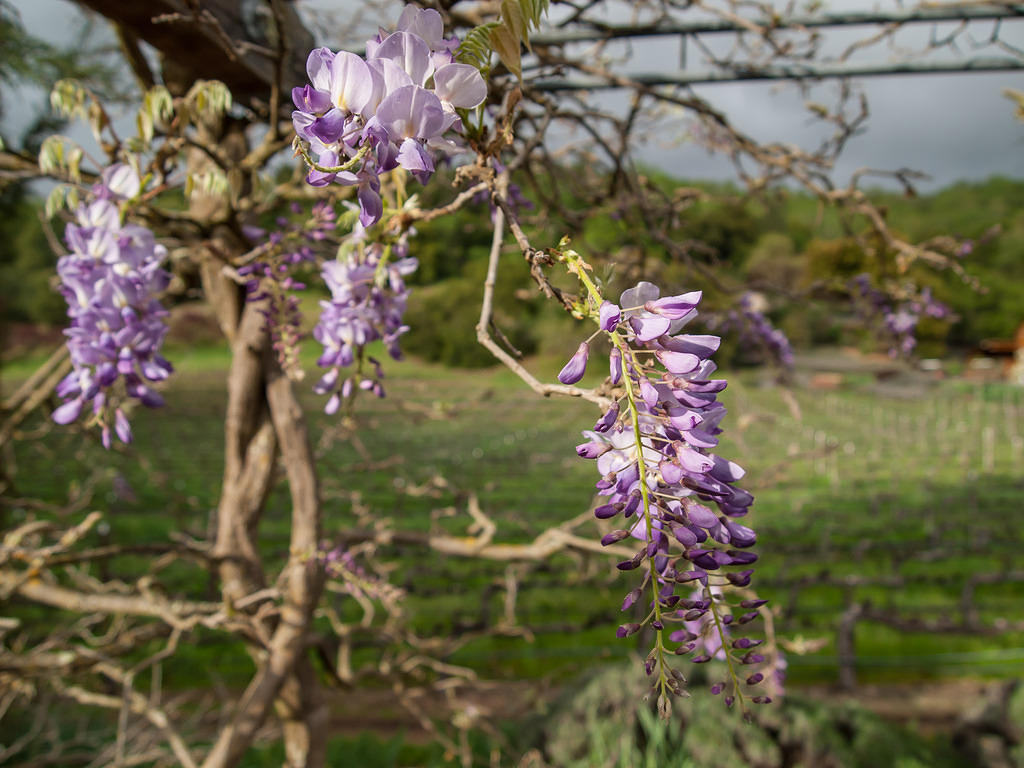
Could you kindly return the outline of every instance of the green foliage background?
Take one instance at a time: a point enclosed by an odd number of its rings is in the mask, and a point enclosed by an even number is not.
[[[694,205],[680,224],[678,238],[701,242],[712,260],[712,271],[729,292],[719,290],[685,264],[673,262],[629,220],[605,215],[588,217],[575,233],[571,223],[548,218],[537,242],[573,232],[575,247],[594,259],[615,294],[640,276],[682,289],[703,285],[706,310],[727,309],[743,287],[764,292],[771,302],[770,317],[798,347],[843,343],[877,350],[877,342],[840,294],[830,289],[865,271],[877,279],[894,277],[890,265],[866,254],[834,214],[806,195],[780,190],[767,201],[743,199],[738,190],[725,185],[658,179],[667,188],[697,187],[724,196]],[[895,229],[914,241],[948,233],[971,244],[971,251],[960,260],[965,272],[981,281],[982,290],[975,290],[951,273],[939,274],[924,268],[912,268],[910,276],[951,307],[957,317],[952,321],[924,319],[918,331],[920,356],[970,351],[984,338],[1012,338],[1024,315],[1024,182],[997,177],[982,183],[961,183],[917,199],[877,192]],[[470,367],[491,365],[494,359],[474,341],[490,239],[484,203],[420,226],[413,252],[420,262],[407,320],[412,329],[405,348],[431,361]],[[56,257],[43,234],[40,216],[41,200],[19,187],[8,187],[0,196],[0,290],[6,298],[0,306],[0,321],[61,325],[64,315],[63,301],[53,288]],[[511,247],[500,265],[495,321],[499,329],[521,353],[571,353],[572,321],[557,308],[541,301],[522,260]],[[422,191],[425,197],[445,194],[443,183]],[[802,294],[813,289],[816,298],[808,301]],[[313,278],[311,292],[323,290]]]
[[[642,276],[673,288],[688,289],[698,284],[705,288],[705,310],[728,309],[743,288],[764,292],[771,303],[770,316],[798,347],[842,343],[880,351],[878,342],[850,306],[844,288],[851,278],[867,272],[875,282],[900,279],[890,254],[880,247],[870,256],[836,215],[805,194],[780,189],[766,199],[745,199],[738,189],[723,184],[693,183],[656,176],[667,192],[694,187],[715,197],[689,208],[676,232],[677,240],[699,242],[721,289],[684,263],[672,262],[629,216],[596,215],[585,218],[581,225],[553,218],[549,211],[535,241],[544,243],[569,231],[576,247],[594,260],[615,294]],[[984,338],[1011,338],[1024,316],[1024,182],[995,177],[983,183],[962,183],[916,199],[885,192],[876,192],[895,230],[915,242],[947,234],[970,245],[960,262],[965,272],[979,280],[982,290],[975,290],[951,272],[942,274],[926,267],[912,267],[907,277],[931,290],[956,313],[954,320],[923,319],[918,329],[920,356],[971,351]],[[490,356],[472,346],[489,241],[481,210],[471,208],[443,221],[423,226],[414,249],[422,267],[415,280],[430,287],[416,290],[410,302],[410,347],[430,360],[459,366],[491,365]],[[515,253],[502,261],[497,300],[497,325],[522,352],[567,353],[573,345],[559,343],[572,321],[556,310],[536,306],[536,292]],[[570,210],[576,201],[564,199]]]

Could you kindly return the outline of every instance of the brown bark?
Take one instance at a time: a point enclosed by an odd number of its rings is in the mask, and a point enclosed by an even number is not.
[[[288,765],[315,767],[325,765],[327,732],[327,713],[314,672],[306,654],[314,610],[323,589],[323,573],[316,556],[321,530],[319,494],[314,461],[302,411],[291,384],[272,359],[267,367],[266,393],[272,422],[280,446],[292,498],[290,554],[285,570],[285,597],[277,624],[260,668],[246,690],[231,722],[222,732],[202,767],[207,768],[235,765],[248,748],[275,701],[283,722]],[[244,335],[240,332],[236,350]]]
[[[231,723],[222,733],[203,765],[207,767],[237,765],[274,703],[282,721],[289,766],[322,766],[326,756],[327,716],[314,671],[305,653],[314,610],[322,591],[322,572],[316,557],[321,528],[317,477],[303,414],[290,382],[282,373],[271,350],[265,319],[256,304],[246,304],[234,335],[232,364],[228,380],[228,403],[225,421],[225,472],[221,498],[217,511],[215,555],[223,558],[219,566],[222,594],[231,603],[267,585],[258,549],[258,526],[274,481],[279,445],[291,491],[293,512],[290,556],[285,575],[285,601],[279,619],[266,628],[273,632],[268,649],[257,654],[258,671],[242,699]]]
[[[268,582],[259,553],[259,524],[275,480],[278,455],[283,460],[292,498],[291,555],[282,575],[284,599],[279,616],[267,620],[260,635],[270,640],[253,651],[258,669],[227,727],[221,733],[203,764],[205,768],[237,765],[274,705],[282,721],[288,766],[323,766],[326,757],[327,713],[319,692],[318,681],[306,654],[314,610],[322,590],[322,572],[316,556],[321,533],[319,497],[315,465],[301,406],[273,353],[261,304],[245,302],[240,286],[225,276],[221,267],[244,249],[227,226],[216,228],[211,239],[198,248],[204,289],[232,346],[232,361],[227,383],[228,401],[225,419],[225,463],[222,491],[214,526],[214,556],[220,558],[218,570],[224,600],[230,605],[265,587]],[[216,144],[231,161],[240,162],[247,152],[245,138],[231,121],[202,127],[200,140]],[[222,198],[194,198],[191,212],[208,220],[221,214],[226,203]],[[189,156],[190,171],[199,173],[210,160],[205,154],[196,151]]]
[[[267,392],[271,415],[280,445],[292,499],[290,558],[287,568],[286,605],[296,610],[304,627],[311,628],[315,608],[323,591],[324,575],[316,554],[323,534],[318,481],[315,470],[315,461],[300,403],[296,398],[293,385],[276,364],[270,371]],[[280,693],[278,710],[283,722],[287,765],[291,768],[325,766],[326,756],[328,712],[308,655],[302,653],[297,660],[295,672],[285,683]]]
[[[153,0],[145,2],[126,2],[122,0],[75,0],[81,5],[104,15],[130,34],[152,45],[162,54],[165,84],[186,89],[198,79],[215,79],[226,83],[236,100],[249,103],[254,99],[266,99],[276,75],[275,55],[282,49],[288,55],[280,68],[284,83],[305,83],[305,55],[313,46],[313,37],[303,26],[291,2],[277,2],[273,14],[254,13],[262,4],[228,0]],[[279,34],[283,32],[284,46],[275,44]]]
[[[258,526],[266,500],[272,488],[277,451],[277,443],[264,393],[264,369],[269,357],[269,339],[264,327],[265,321],[254,305],[248,305],[243,313],[233,346],[232,364],[228,378],[228,402],[225,420],[225,465],[221,495],[217,510],[214,556],[223,558],[219,569],[223,597],[230,602],[263,588],[266,584],[258,549]]]

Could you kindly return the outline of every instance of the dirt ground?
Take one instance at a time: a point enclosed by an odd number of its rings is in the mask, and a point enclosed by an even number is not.
[[[960,718],[982,707],[994,689],[1002,683],[973,679],[951,679],[926,682],[859,686],[852,694],[827,686],[812,686],[793,689],[798,693],[818,701],[837,702],[851,700],[889,721],[914,727],[924,733],[950,732]]]
[[[333,732],[354,736],[361,732],[372,732],[382,737],[390,737],[402,731],[411,741],[422,742],[431,738],[426,715],[441,712],[450,706],[470,720],[498,723],[514,720],[545,710],[559,695],[561,688],[539,681],[495,681],[451,688],[447,691],[401,696],[388,689],[362,689],[332,692]],[[970,679],[954,679],[927,682],[859,686],[855,692],[844,692],[833,686],[804,686],[791,688],[791,692],[819,701],[834,703],[851,700],[892,722],[913,727],[926,734],[949,733],[960,718],[982,706],[999,682]],[[401,705],[403,697],[408,706]]]

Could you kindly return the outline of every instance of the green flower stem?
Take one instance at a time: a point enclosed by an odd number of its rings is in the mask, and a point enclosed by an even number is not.
[[[628,353],[631,351],[618,332],[611,332],[612,342],[620,349],[622,373],[634,436],[643,514],[646,526],[646,540],[648,547],[653,540],[653,529],[650,508],[650,497],[646,479],[646,465],[643,454],[643,447],[638,414],[630,371]],[[666,664],[664,656],[665,648],[663,640],[663,629],[656,629],[656,649],[658,665],[660,695],[666,696],[667,682],[665,672]],[[657,575],[654,557],[647,557],[653,602],[653,611],[655,619],[661,624],[662,616]]]
[[[730,677],[733,684],[733,689],[738,703],[742,712],[746,713],[746,709],[742,692],[732,656],[730,652],[717,606],[716,606],[713,594],[710,587],[707,587],[707,593],[712,613],[725,657]]]
[[[320,165],[312,159],[307,148],[298,136],[293,143],[294,148],[303,158],[307,165],[321,172],[328,173],[336,173],[350,170],[360,163],[367,155],[371,149],[371,145],[367,144],[360,148],[356,155],[344,164],[332,167]]]
[[[635,439],[636,458],[639,474],[643,516],[646,526],[646,545],[650,545],[653,540],[653,530],[650,506],[650,496],[646,481],[646,468],[635,393],[629,367],[631,360],[635,366],[636,360],[632,350],[618,331],[610,331],[609,335],[613,344],[620,350],[622,375]],[[587,290],[587,299],[591,302],[590,315],[597,311],[602,301],[601,293],[589,275],[586,263],[575,251],[564,249],[562,256]],[[666,649],[663,638],[663,629],[657,629],[655,647],[658,664],[658,684],[660,696],[667,698],[669,691],[667,683],[665,653]],[[658,591],[658,576],[653,557],[647,557],[653,602],[653,610],[644,620],[645,624],[653,617],[662,625],[662,608]]]

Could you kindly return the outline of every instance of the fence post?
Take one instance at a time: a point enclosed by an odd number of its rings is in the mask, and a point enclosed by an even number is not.
[[[848,604],[839,621],[836,643],[839,672],[839,684],[841,689],[845,691],[853,691],[856,687],[856,664],[855,641],[855,629],[862,612],[862,605],[858,602],[852,602],[852,594],[848,594]]]

